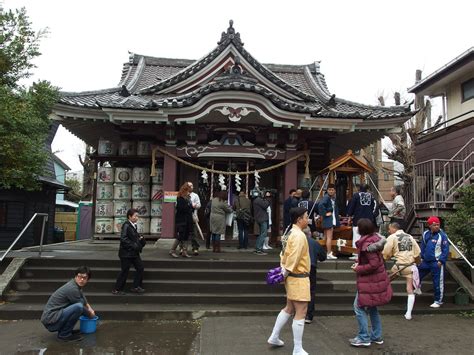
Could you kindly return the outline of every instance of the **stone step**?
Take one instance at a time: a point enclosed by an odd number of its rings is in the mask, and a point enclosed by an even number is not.
[[[93,306],[101,320],[195,320],[203,317],[254,316],[276,316],[285,304],[275,304],[267,305],[246,303],[241,305],[197,304],[188,305],[166,304],[128,304],[126,308],[119,304],[94,304]],[[41,316],[44,307],[42,303],[23,304],[5,303],[0,306],[0,320],[19,320],[34,319],[38,320]],[[434,313],[439,314],[467,312],[474,310],[474,305],[459,306],[451,304],[444,304],[440,309],[433,309],[426,305],[416,303],[413,313],[415,321],[417,315]],[[315,316],[331,316],[354,315],[352,304],[327,304],[316,302]],[[402,316],[405,312],[405,304],[390,304],[377,308],[381,314],[393,314]]]
[[[274,293],[284,293],[284,285],[268,286],[264,280],[256,281],[240,280],[242,281],[231,280],[223,281],[201,280],[160,280],[153,279],[149,280],[145,280],[144,285],[148,292],[160,292],[164,293],[168,292],[172,293],[176,292],[183,293],[187,292],[194,293]],[[14,281],[12,288],[14,291],[27,292],[53,292],[67,282],[69,279],[19,279]],[[354,293],[356,290],[356,284],[354,280],[350,280],[330,281],[322,279],[318,279],[317,284],[317,293],[345,292],[350,292]],[[115,279],[99,279],[95,278],[90,280],[86,288],[86,292],[110,292],[114,287],[115,283]],[[392,282],[392,287],[395,292],[404,292],[406,287],[405,280],[396,280]],[[445,292],[454,292],[458,286],[454,281],[449,281],[445,283]],[[422,288],[423,292],[433,293],[432,284],[427,282],[423,284]],[[132,279],[128,279],[127,287],[132,284]]]
[[[205,259],[199,259],[196,257],[189,259],[182,258],[174,259],[170,257],[169,259],[153,260],[142,260],[146,269],[160,268],[179,269],[262,269],[267,270],[279,266],[279,258],[274,258],[263,260],[223,260],[217,259],[213,260]],[[27,267],[62,267],[74,270],[79,266],[83,264],[89,266],[93,272],[96,268],[111,267],[120,268],[120,262],[119,258],[111,260],[91,259],[78,260],[74,259],[44,258],[40,259],[36,258],[27,260]],[[318,263],[318,269],[342,269],[349,270],[351,265],[355,262],[348,260],[334,260]]]
[[[215,264],[215,269],[173,268],[145,268],[144,275],[144,280],[219,280],[223,281],[230,280],[240,281],[244,280],[253,281],[264,281],[268,270],[264,268],[260,269],[230,269],[220,268]],[[32,278],[49,279],[65,279],[72,278],[74,273],[75,268],[67,268],[59,266],[38,266],[32,267],[28,266],[22,268],[20,274],[21,278],[34,279]],[[317,273],[318,279],[331,281],[348,280],[354,280],[355,282],[356,277],[354,272],[348,268],[344,269],[318,269]],[[115,279],[120,271],[119,265],[113,267],[100,267],[93,269],[93,277],[91,281],[95,279]],[[129,278],[133,278],[135,272],[133,268],[129,271]],[[446,281],[452,281],[451,275],[446,274]]]
[[[87,292],[86,295],[91,304],[170,304],[222,304],[220,305],[249,303],[258,304],[284,304],[286,300],[285,294],[276,292],[256,293],[181,293],[148,292],[140,295],[132,294],[128,294],[121,296],[117,296],[113,295],[109,292]],[[41,303],[45,304],[50,296],[52,292],[23,292],[9,291],[4,297],[7,302],[11,302],[27,304],[34,303]],[[333,293],[316,293],[316,301],[328,304],[351,304],[354,298],[354,293],[347,292]],[[430,304],[434,301],[432,294],[425,293],[417,297],[417,303],[424,304]],[[402,292],[396,292],[392,298],[391,303],[402,303],[406,302],[406,293]],[[445,293],[445,302],[452,302],[454,297],[454,293]]]

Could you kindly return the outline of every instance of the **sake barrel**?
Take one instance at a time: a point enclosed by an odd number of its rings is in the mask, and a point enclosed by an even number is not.
[[[132,186],[132,199],[135,200],[149,200],[150,198],[150,187],[148,184],[134,183]]]
[[[115,182],[118,183],[131,183],[132,181],[132,169],[128,168],[118,167],[115,170]]]
[[[155,184],[162,184],[163,182],[163,169],[161,168],[156,168],[156,175],[152,177],[152,183]]]
[[[119,155],[122,156],[132,156],[136,155],[136,147],[135,142],[131,141],[122,141],[119,146]]]
[[[97,201],[96,202],[96,216],[99,217],[113,217],[113,201],[109,200],[99,200]]]
[[[113,233],[113,227],[114,219],[112,218],[96,218],[95,223],[95,233],[102,234],[106,234]]]
[[[137,144],[137,155],[140,156],[150,156],[151,154],[151,142],[147,141],[139,141]]]
[[[120,233],[122,228],[123,223],[124,223],[127,221],[127,217],[121,216],[123,217],[115,217],[114,220],[114,233]]]
[[[113,185],[111,184],[98,183],[97,186],[97,195],[96,195],[98,200],[111,200],[113,197]]]
[[[150,218],[139,218],[137,224],[137,229],[138,233],[143,234],[149,234],[150,232]]]
[[[131,207],[131,203],[130,201],[122,200],[114,200],[113,204],[114,208],[114,215],[115,217],[126,216],[127,212]]]
[[[146,217],[150,216],[150,203],[149,201],[137,200],[132,202],[132,207],[138,211],[138,215],[141,217]]]
[[[116,155],[117,151],[117,147],[115,143],[113,141],[102,139],[99,140],[98,149],[98,155],[105,156],[111,156]]]
[[[150,215],[153,217],[161,217],[162,215],[162,200],[154,200],[156,201],[151,201],[151,208]]]
[[[154,217],[150,219],[150,234],[161,234],[161,223],[162,219],[160,218]]]
[[[98,170],[98,177],[97,179],[99,183],[113,183],[114,181],[114,168],[110,167],[99,167]]]
[[[153,184],[151,190],[151,200],[162,200],[163,198],[163,185]]]
[[[116,183],[114,185],[114,199],[117,200],[131,200],[131,185],[128,184]]]
[[[150,168],[136,167],[134,169],[133,167],[132,180],[135,183],[149,183],[150,179]]]

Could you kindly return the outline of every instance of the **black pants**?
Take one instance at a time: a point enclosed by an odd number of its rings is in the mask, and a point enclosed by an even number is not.
[[[117,278],[115,289],[122,292],[125,286],[128,275],[129,270],[131,265],[133,265],[136,271],[133,283],[133,288],[142,287],[144,267],[141,259],[139,255],[138,257],[132,258],[120,258],[121,266],[121,271]]]
[[[315,298],[316,278],[316,270],[317,270],[315,266],[311,265],[310,276],[309,275],[310,281],[310,290],[311,300],[308,304],[307,310],[306,319],[312,320],[313,318],[313,314],[315,307]]]

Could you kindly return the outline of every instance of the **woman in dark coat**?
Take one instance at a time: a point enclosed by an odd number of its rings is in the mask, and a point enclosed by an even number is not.
[[[355,338],[350,340],[351,345],[358,347],[367,347],[373,342],[379,344],[383,344],[382,327],[381,322],[377,307],[389,303],[393,293],[380,250],[368,251],[369,245],[377,244],[381,240],[380,236],[375,233],[375,226],[371,220],[363,218],[358,221],[357,226],[361,237],[356,243],[358,251],[358,262],[351,267],[357,275],[357,292],[354,303],[354,309],[359,328],[358,334]],[[368,329],[368,321],[367,312],[371,320],[371,330],[370,335]]]
[[[187,242],[193,229],[193,208],[190,199],[190,188],[188,183],[184,183],[181,187],[178,193],[176,205],[176,213],[175,217],[176,231],[176,239],[169,253],[173,258],[178,258],[178,255],[176,253],[176,248],[180,245],[182,250],[181,254],[183,257],[190,258],[187,252]]]
[[[333,260],[338,258],[332,254],[332,245],[333,231],[334,227],[340,226],[339,217],[339,213],[336,201],[336,192],[334,184],[329,184],[327,189],[327,193],[318,205],[319,215],[323,218],[322,223],[322,227],[324,231],[324,236],[326,244],[327,256],[327,260]]]

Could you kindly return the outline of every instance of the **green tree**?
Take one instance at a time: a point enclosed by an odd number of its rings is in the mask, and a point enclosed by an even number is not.
[[[71,188],[70,189],[66,194],[65,196],[66,200],[78,203],[81,199],[82,191],[82,183],[77,178],[73,177],[66,177],[65,181],[65,185],[66,185]]]
[[[459,198],[456,211],[448,216],[446,222],[446,228],[449,236],[463,252],[470,261],[474,260],[474,185],[469,185],[458,190]]]
[[[21,85],[21,80],[31,76],[31,70],[35,67],[31,60],[40,55],[39,48],[40,39],[47,33],[43,30],[36,33],[31,29],[31,24],[24,8],[17,10],[5,10],[0,6],[0,188],[17,188],[31,190],[40,188],[36,178],[42,175],[48,155],[44,148],[50,122],[48,117],[54,104],[58,98],[58,90],[48,82],[42,81],[33,84],[28,89]]]

